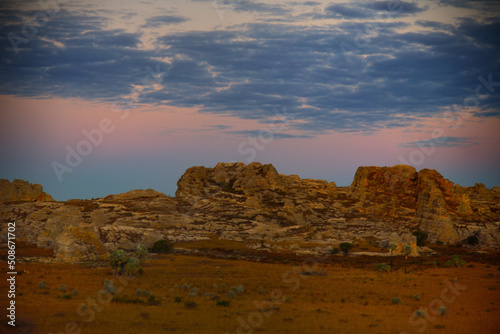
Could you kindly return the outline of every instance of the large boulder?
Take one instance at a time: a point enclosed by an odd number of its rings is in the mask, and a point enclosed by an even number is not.
[[[98,236],[95,226],[87,223],[83,223],[76,225],[68,225],[60,235],[56,238],[54,249],[54,256],[59,260],[66,262],[91,261],[96,260],[105,260],[107,257],[107,253]]]

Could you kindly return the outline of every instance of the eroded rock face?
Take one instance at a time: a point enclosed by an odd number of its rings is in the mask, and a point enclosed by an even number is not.
[[[30,202],[37,201],[54,201],[54,199],[48,194],[44,192],[42,186],[38,184],[32,184],[26,181],[17,179],[11,182],[6,179],[0,179],[0,202],[28,201]]]
[[[103,260],[107,258],[108,254],[99,238],[94,225],[87,223],[82,223],[75,225],[70,225],[66,226],[63,232],[59,235],[55,241],[54,250],[54,255],[57,259],[68,262]]]
[[[117,249],[133,250],[138,243],[150,247],[156,240],[167,239],[177,242],[209,239],[215,235],[222,239],[251,242],[257,245],[264,241],[289,242],[315,242],[314,252],[325,253],[340,243],[372,236],[382,244],[394,243],[401,247],[405,244],[411,245],[413,255],[417,255],[416,238],[410,234],[417,229],[427,231],[430,241],[459,242],[474,234],[479,238],[481,246],[500,248],[500,188],[488,189],[482,184],[467,188],[455,185],[433,170],[425,169],[418,172],[412,167],[403,165],[388,167],[359,167],[351,187],[337,187],[335,183],[322,180],[301,179],[298,175],[280,175],[272,165],[233,163],[219,163],[214,168],[194,167],[188,169],[179,181],[175,199],[151,189],[137,190],[93,200],[18,202],[11,201],[0,202],[1,241],[5,241],[7,222],[15,221],[17,238],[41,247],[54,248],[56,258],[66,261],[103,259],[107,254]]]

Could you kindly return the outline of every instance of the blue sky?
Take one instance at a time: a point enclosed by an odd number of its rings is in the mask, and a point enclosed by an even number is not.
[[[225,0],[167,1],[73,1],[51,0],[1,3],[0,50],[0,81],[2,109],[2,178],[20,178],[41,184],[58,199],[95,197],[147,186],[171,195],[182,172],[191,165],[212,166],[219,161],[260,161],[274,164],[280,172],[336,181],[339,185],[349,185],[359,165],[391,165],[407,162],[419,168],[435,168],[453,181],[467,186],[481,181],[489,187],[500,184],[499,126],[500,106],[500,4],[496,1],[276,1]],[[74,168],[65,161],[68,146],[74,149],[85,139],[81,131],[98,127],[102,118],[110,118],[116,127]],[[131,117],[121,119],[117,107]]]

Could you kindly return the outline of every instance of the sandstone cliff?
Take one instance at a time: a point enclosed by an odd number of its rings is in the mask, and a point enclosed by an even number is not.
[[[26,181],[21,180],[17,179],[11,182],[5,179],[0,179],[0,202],[19,201],[54,201],[54,199],[49,195],[43,192],[42,186],[38,184],[32,184]]]
[[[500,248],[500,188],[489,189],[480,184],[468,188],[455,185],[433,170],[424,169],[418,172],[412,167],[401,165],[390,167],[359,167],[350,187],[337,187],[333,181],[302,179],[297,175],[280,175],[272,165],[233,163],[219,163],[214,168],[190,167],[179,180],[176,197],[172,198],[153,190],[136,190],[95,200],[87,200],[20,202],[19,198],[39,198],[51,199],[40,187],[23,184],[24,189],[39,189],[36,196],[21,195],[10,190],[1,209],[2,233],[0,239],[5,237],[6,221],[17,221],[17,238],[41,247],[54,249],[56,258],[66,261],[105,259],[107,253],[119,248],[131,250],[138,244],[150,246],[157,240],[165,238],[174,241],[204,240],[214,236],[224,239],[260,244],[263,240],[286,246],[273,246],[277,250],[294,250],[293,243],[308,242],[316,246],[307,252],[324,253],[341,242],[373,238],[386,247],[390,242],[398,244],[411,244],[413,255],[417,255],[416,238],[410,234],[419,229],[429,232],[429,240],[456,244],[471,235],[479,236],[481,247]]]

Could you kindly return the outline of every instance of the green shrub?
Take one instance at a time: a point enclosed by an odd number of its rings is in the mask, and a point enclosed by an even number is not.
[[[417,246],[425,246],[426,241],[428,238],[428,233],[424,231],[418,230],[419,231],[415,231],[412,233],[415,237],[416,235],[417,242]]]
[[[77,296],[79,295],[79,291],[76,289],[75,288],[72,292],[72,295]]]
[[[188,295],[188,296],[195,297],[198,295],[199,289],[195,287],[193,288],[192,288],[189,294]]]
[[[148,252],[147,248],[143,245],[137,245],[135,251],[135,256],[140,260],[146,259]]]
[[[125,264],[124,269],[124,273],[128,275],[135,275],[139,274],[140,269],[140,263],[139,259],[135,257],[132,257],[128,259],[128,260]]]
[[[258,292],[259,294],[263,294],[264,292],[264,290],[262,286],[259,286],[258,288]]]
[[[447,314],[447,312],[448,308],[444,306],[442,306],[437,309],[439,315],[443,316]]]
[[[460,258],[458,255],[453,255],[452,259],[448,261],[445,263],[445,267],[462,267],[467,263],[461,259]]]
[[[426,317],[426,314],[424,310],[418,310],[414,312],[414,316],[417,317]]]
[[[211,288],[214,290],[218,289],[218,285],[215,283],[213,284],[212,284]]]
[[[38,283],[38,288],[41,289],[48,289],[47,284],[46,286],[46,281],[42,281]]]
[[[151,252],[156,253],[160,253],[165,254],[172,253],[174,249],[172,244],[167,240],[157,240],[153,245],[151,249]]]
[[[391,300],[392,303],[395,304],[400,304],[401,302],[401,298],[397,297],[392,297]]]
[[[420,294],[415,294],[411,296],[411,298],[417,301],[420,301],[421,299]]]
[[[191,285],[186,283],[182,285],[182,288],[185,290],[190,290],[191,289]]]
[[[66,284],[59,284],[59,291],[63,292],[67,292]]]
[[[144,289],[137,289],[135,293],[136,296],[141,297],[150,297],[151,295],[151,293]]]
[[[466,240],[468,245],[474,246],[479,244],[479,240],[477,236],[473,235],[469,236]]]
[[[230,305],[230,302],[225,300],[219,300],[216,302],[216,306],[220,306],[227,307]]]
[[[238,286],[234,286],[231,288],[231,292],[232,291],[237,295],[238,295],[244,292],[245,291],[243,286],[241,285],[236,285]]]
[[[72,299],[72,296],[74,295],[70,294],[65,294],[61,297],[64,299],[68,299],[66,300]]]
[[[195,308],[199,305],[194,301],[186,301],[184,304],[186,308],[191,309]]]
[[[106,279],[105,278],[103,285],[103,291],[107,293],[114,294],[116,294],[118,291],[118,289],[114,286],[113,281]]]
[[[385,263],[380,263],[376,265],[376,269],[377,271],[386,272],[391,272],[392,269],[391,266]]]
[[[355,246],[351,243],[347,243],[347,242],[345,243],[340,243],[339,246],[342,251],[344,254],[345,255],[349,254],[347,253]]]
[[[151,294],[148,299],[147,302],[147,304],[153,306],[157,306],[161,305],[161,301],[155,297],[155,296]]]
[[[227,297],[233,299],[231,298],[235,298],[236,295],[234,291],[233,290],[229,290],[226,294]]]
[[[339,253],[339,248],[333,248],[329,251],[330,255],[335,255]]]
[[[111,266],[115,271],[117,274],[122,275],[125,273],[125,266],[129,259],[129,257],[127,253],[123,250],[117,250],[113,252],[112,252],[109,257],[109,262]]]
[[[174,298],[174,302],[179,303],[183,302],[182,301],[182,297],[177,296],[175,297]]]

